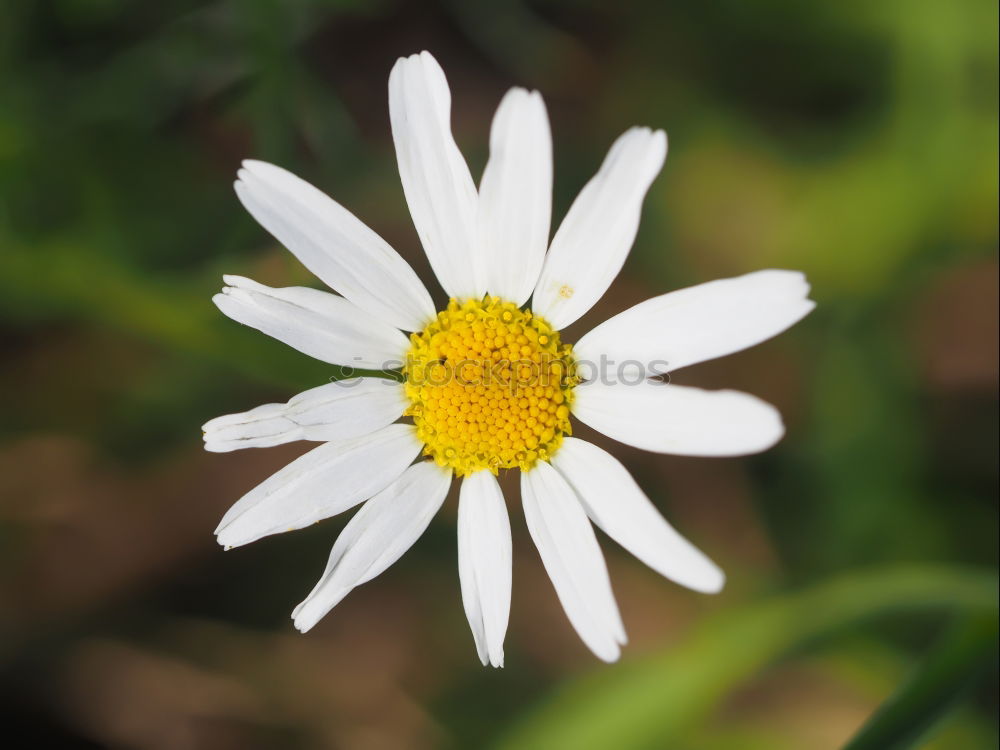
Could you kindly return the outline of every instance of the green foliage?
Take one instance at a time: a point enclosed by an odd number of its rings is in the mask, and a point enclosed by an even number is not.
[[[701,623],[694,633],[658,654],[609,668],[565,688],[515,729],[498,746],[505,748],[604,748],[613,746],[624,749],[659,747],[683,739],[683,731],[703,720],[738,686],[772,662],[857,623],[887,613],[932,610],[956,611],[987,619],[985,631],[981,623],[971,644],[962,645],[963,653],[947,657],[947,675],[935,674],[930,680],[935,687],[948,686],[954,667],[963,677],[984,651],[983,636],[996,638],[997,577],[970,571],[928,568],[904,569],[855,573],[808,589],[727,611]]]
[[[850,742],[844,750],[892,750],[916,746],[924,733],[955,701],[962,693],[975,683],[995,660],[998,634],[997,612],[963,615],[935,649],[929,653],[906,683],[888,700]]]

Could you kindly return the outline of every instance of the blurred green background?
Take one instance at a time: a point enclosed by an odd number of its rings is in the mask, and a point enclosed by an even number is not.
[[[6,0],[0,32],[0,385],[0,694],[5,734],[59,747],[186,748],[662,748],[708,750],[863,748],[993,748],[997,742],[998,179],[997,4],[988,0],[618,2],[551,0],[524,2]],[[649,193],[636,246],[615,287],[568,337],[644,298],[686,285],[766,267],[802,269],[812,280],[818,310],[789,333],[750,351],[680,372],[677,381],[750,390],[780,406],[789,432],[777,449],[751,459],[686,459],[615,449],[668,518],[729,572],[729,585],[715,598],[691,593],[662,579],[601,537],[631,642],[618,666],[604,666],[587,652],[566,622],[513,502],[514,591],[505,670],[480,668],[459,600],[453,500],[399,564],[349,597],[308,636],[294,632],[288,614],[316,582],[344,517],[224,554],[210,533],[229,503],[305,449],[304,444],[221,456],[202,453],[199,426],[210,417],[286,398],[337,373],[221,316],[209,301],[227,271],[275,285],[314,282],[244,211],[230,188],[242,157],[272,160],[311,180],[364,219],[431,280],[402,198],[388,126],[386,78],[396,57],[427,48],[439,58],[453,86],[455,134],[479,179],[492,111],[510,84],[539,88],[548,102],[555,140],[557,222],[616,136],[634,123],[666,128],[672,146],[665,168]]]

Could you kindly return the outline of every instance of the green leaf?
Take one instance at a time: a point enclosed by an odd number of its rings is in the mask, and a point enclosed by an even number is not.
[[[998,622],[995,614],[968,617],[960,619],[894,696],[889,698],[846,746],[844,750],[899,750],[914,746],[946,711],[966,688],[980,678],[985,667],[995,656],[997,649]]]
[[[730,693],[764,667],[809,642],[866,619],[892,612],[938,610],[967,612],[995,616],[998,607],[996,574],[966,568],[917,566],[874,570],[849,574],[799,592],[786,594],[710,617],[688,637],[665,651],[634,661],[599,669],[567,686],[512,728],[497,746],[501,748],[533,749],[642,748],[662,745],[705,716]]]

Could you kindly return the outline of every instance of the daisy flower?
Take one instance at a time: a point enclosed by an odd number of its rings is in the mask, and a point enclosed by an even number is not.
[[[690,456],[734,456],[764,451],[783,437],[783,423],[774,407],[749,394],[670,385],[657,375],[754,346],[791,326],[814,308],[801,272],[766,270],[664,294],[617,314],[569,345],[559,333],[599,301],[620,270],[636,236],[644,196],[666,159],[665,132],[633,127],[616,140],[596,175],[583,187],[550,242],[553,145],[541,95],[514,87],[503,97],[492,123],[489,158],[478,189],[450,131],[450,92],[443,70],[428,52],[397,61],[389,77],[390,121],[404,194],[424,251],[450,302],[440,311],[412,269],[383,239],[323,192],[275,165],[246,160],[234,188],[246,210],[336,294],[305,287],[273,288],[233,275],[213,301],[224,314],[328,364],[390,372],[391,378],[358,377],[317,386],[287,401],[212,420],[203,427],[206,450],[221,452],[305,440],[320,443],[245,495],[225,514],[215,534],[226,549],[314,523],[364,503],[341,532],[318,584],[292,613],[296,628],[307,632],[354,588],[382,573],[416,541],[443,503],[454,477],[459,479],[458,568],[464,606],[481,662],[501,667],[511,598],[512,534],[498,472],[518,469],[525,522],[567,616],[586,645],[602,660],[616,660],[626,637],[593,524],[657,572],[697,592],[717,592],[725,580],[719,568],[668,524],[618,460],[598,446],[571,436],[571,415],[617,441],[649,451]]]

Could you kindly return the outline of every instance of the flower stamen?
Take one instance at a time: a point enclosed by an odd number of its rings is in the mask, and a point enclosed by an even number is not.
[[[576,380],[571,349],[543,318],[493,296],[481,300],[451,301],[422,332],[412,334],[404,372],[406,393],[412,404],[405,413],[413,418],[420,439],[425,443],[424,453],[460,477],[486,468],[495,474],[501,469],[530,470],[537,461],[549,459],[561,445],[563,435],[570,435],[569,409]]]

